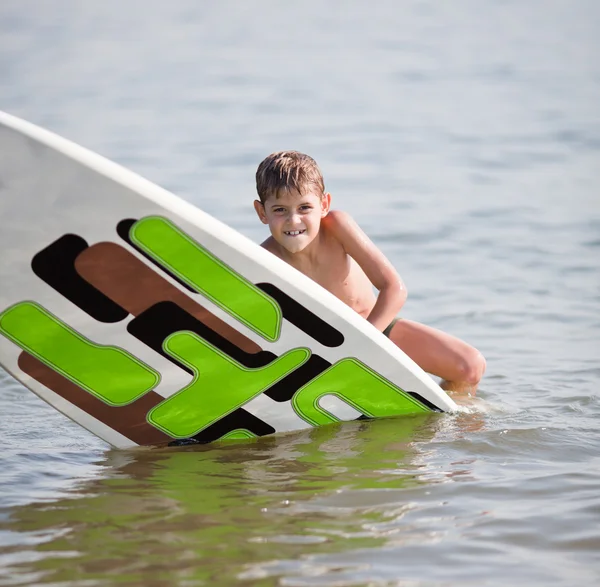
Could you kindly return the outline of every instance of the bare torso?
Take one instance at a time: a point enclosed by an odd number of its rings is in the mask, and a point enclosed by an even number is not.
[[[262,246],[300,271],[329,291],[365,318],[369,315],[376,301],[376,297],[371,283],[363,270],[345,251],[338,239],[328,230],[326,217],[322,222],[318,240],[315,241],[309,255],[285,255],[272,236],[262,243]]]

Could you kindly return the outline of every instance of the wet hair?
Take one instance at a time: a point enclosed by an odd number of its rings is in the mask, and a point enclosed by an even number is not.
[[[277,198],[283,192],[296,192],[303,195],[313,188],[321,197],[325,191],[323,178],[320,170],[314,159],[307,155],[296,151],[281,151],[269,154],[260,164],[256,173],[256,187],[260,201],[264,204],[267,199],[273,196]]]

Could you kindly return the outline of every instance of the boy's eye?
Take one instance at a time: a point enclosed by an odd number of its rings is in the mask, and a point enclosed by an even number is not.
[[[313,207],[307,204],[305,205],[300,206],[300,210],[304,211],[313,209],[311,208]]]
[[[277,213],[280,212],[284,211],[284,208],[278,207],[279,208],[274,208],[273,211]]]

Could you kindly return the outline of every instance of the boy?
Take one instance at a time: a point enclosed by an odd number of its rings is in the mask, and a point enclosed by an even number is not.
[[[307,155],[294,151],[282,151],[270,155],[259,165],[256,175],[257,191],[260,199],[254,202],[255,209],[261,221],[269,226],[271,235],[262,246],[308,276],[342,300],[386,335],[424,370],[442,379],[442,389],[473,394],[485,370],[485,359],[475,348],[448,334],[416,322],[395,318],[408,297],[405,285],[391,264],[347,213],[330,209],[331,195],[325,191],[322,175],[315,161]],[[373,294],[372,285],[380,291],[377,297]]]

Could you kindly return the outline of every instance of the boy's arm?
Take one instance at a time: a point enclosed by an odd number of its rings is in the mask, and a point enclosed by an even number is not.
[[[406,300],[407,296],[407,290],[400,276],[389,261],[367,236],[358,225],[347,213],[336,210],[329,212],[326,218],[327,227],[343,246],[347,254],[355,260],[365,273],[371,282],[379,291],[376,303],[367,319],[382,332],[396,316]]]

